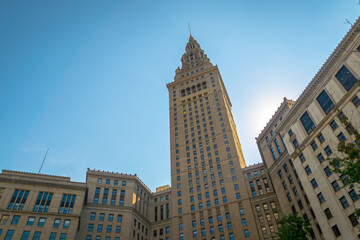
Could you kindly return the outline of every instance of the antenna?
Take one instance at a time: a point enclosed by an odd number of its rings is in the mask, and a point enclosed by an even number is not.
[[[190,35],[191,37],[191,30],[190,23],[188,23]]]
[[[38,174],[40,174],[42,168],[48,153],[49,149],[48,147],[47,150],[43,160],[40,168]]]

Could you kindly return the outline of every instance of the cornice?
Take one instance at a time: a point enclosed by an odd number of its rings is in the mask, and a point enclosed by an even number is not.
[[[264,136],[265,136],[267,131],[272,127],[276,120],[286,109],[294,107],[292,105],[291,107],[288,105],[296,103],[295,102],[294,100],[288,99],[285,96],[283,101],[273,115],[260,133],[257,138],[255,138],[258,143]],[[285,116],[282,117],[284,118],[282,121],[285,119]]]
[[[295,115],[299,114],[298,112],[304,105],[305,101],[310,101],[309,97],[316,91],[318,86],[323,80],[324,76],[326,76],[335,65],[340,55],[344,53],[344,49],[345,51],[353,41],[356,35],[359,34],[360,22],[360,16],[347,33],[342,39],[335,49],[322,66],[318,71],[310,82],[302,92],[289,112],[285,118],[290,119]]]

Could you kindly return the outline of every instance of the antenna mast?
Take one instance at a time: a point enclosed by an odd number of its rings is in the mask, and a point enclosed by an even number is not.
[[[49,149],[48,147],[47,150],[43,160],[40,168],[38,174],[40,174],[42,168],[48,153]]]
[[[190,35],[191,37],[191,30],[190,23],[188,23]]]

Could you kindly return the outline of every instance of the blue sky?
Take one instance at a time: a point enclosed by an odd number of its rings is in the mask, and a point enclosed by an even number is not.
[[[191,23],[193,36],[205,51],[213,64],[218,65],[233,105],[233,113],[247,163],[251,164],[261,161],[255,139],[285,97],[296,99],[349,29],[350,25],[344,23],[346,18],[353,22],[359,16],[360,8],[356,0],[294,1],[277,0],[241,1],[100,1],[96,0],[76,1],[26,1],[0,0],[0,120],[0,154],[1,168],[33,172],[38,172],[47,147],[51,148],[41,173],[70,176],[74,181],[85,181],[86,168],[92,168],[136,174],[153,190],[160,185],[170,184],[170,169],[168,96],[166,84],[172,81],[189,37],[188,22]]]

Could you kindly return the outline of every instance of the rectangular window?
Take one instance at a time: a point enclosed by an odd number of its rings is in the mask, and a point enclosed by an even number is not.
[[[321,134],[318,136],[318,140],[321,142],[319,143],[323,143],[325,140],[324,136]]]
[[[338,225],[334,225],[332,228],[334,235],[337,237],[341,235],[340,231],[337,226]]]
[[[29,192],[28,190],[23,190],[15,189],[14,193],[12,197],[8,206],[8,209],[11,210],[22,210],[27,199]]]
[[[307,175],[311,174],[311,170],[309,166],[307,165],[305,168],[305,169],[307,173]]]
[[[335,106],[333,102],[328,95],[324,89],[317,98],[317,100],[320,105],[326,114],[328,114],[334,107]]]
[[[336,75],[336,77],[346,90],[349,91],[352,87],[357,81],[357,80],[353,75],[348,69],[346,66],[343,66]]]
[[[25,225],[32,226],[35,220],[35,217],[29,217],[27,221],[27,224]]]
[[[356,95],[352,100],[353,103],[357,108],[360,104],[360,100]]]
[[[331,146],[327,146],[325,149],[325,151],[328,157],[329,156],[332,154],[332,151],[330,147]]]
[[[340,190],[340,187],[337,181],[336,180],[331,183],[334,190],[336,192]]]
[[[327,176],[330,177],[328,176],[332,175],[331,169],[327,166],[324,170]]]
[[[326,208],[324,211],[324,212],[328,219],[332,218],[333,217],[331,212],[329,208]]]
[[[338,126],[335,120],[333,120],[330,124],[331,128],[334,130],[335,130],[339,127]]]
[[[306,160],[306,159],[303,154],[300,154],[299,157],[301,161],[301,162],[305,162]]]
[[[53,193],[43,192],[39,192],[38,197],[36,201],[35,205],[33,209],[34,212],[47,212],[52,199]]]
[[[293,142],[294,147],[296,148],[300,147],[299,146],[297,139],[294,139]]]
[[[53,227],[56,228],[58,228],[60,224],[61,220],[61,219],[56,218],[54,221]]]
[[[318,147],[315,141],[314,140],[311,144],[312,147],[314,151],[318,148]]]
[[[340,201],[343,207],[346,208],[350,205],[349,204],[345,196],[344,196],[340,198]]]
[[[315,128],[315,126],[313,122],[308,113],[309,112],[305,112],[300,119],[307,133],[310,134]]]
[[[313,186],[313,188],[317,188],[318,186],[318,185],[315,178],[311,180],[311,182]]]
[[[14,215],[12,220],[11,223],[13,225],[17,225],[20,219],[20,216],[16,215]]]
[[[317,157],[320,162],[320,163],[324,162],[325,159],[324,158],[322,154],[323,153],[321,153],[317,155]]]
[[[76,195],[64,194],[63,193],[63,197],[61,202],[60,205],[58,212],[59,213],[67,214],[71,214],[73,209],[76,197]]]
[[[358,200],[359,199],[358,195],[354,189],[350,191],[349,194],[351,197],[353,201],[354,202]]]
[[[37,226],[43,227],[45,225],[46,219],[47,218],[41,218],[43,217],[39,218],[38,225]]]
[[[337,136],[340,141],[346,141],[346,137],[345,136],[341,131],[340,134]]]
[[[280,155],[282,152],[280,146],[277,140],[278,139],[273,140],[275,141],[276,146],[279,153]]]
[[[318,194],[317,195],[317,196],[320,202],[321,203],[325,202],[325,199],[321,192]]]
[[[351,214],[350,216],[349,214],[349,219],[351,222],[353,226],[355,226],[359,224],[359,223],[356,216],[354,215],[356,214]]]

